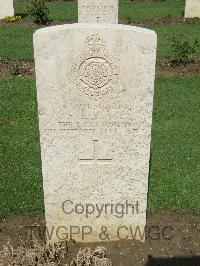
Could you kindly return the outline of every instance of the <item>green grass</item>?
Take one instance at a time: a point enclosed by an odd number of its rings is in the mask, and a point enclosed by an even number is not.
[[[179,77],[169,78],[159,77],[156,82],[156,86],[154,106],[154,113],[152,139],[152,148],[151,169],[150,180],[149,203],[150,210],[158,211],[160,209],[167,210],[190,211],[200,213],[200,204],[199,206],[200,192],[199,188],[200,186],[200,157],[199,152],[200,148],[199,137],[200,113],[200,107],[199,103],[200,97],[200,77],[191,77]]]
[[[37,28],[36,26],[30,26],[10,25],[6,25],[0,24],[0,58],[3,59],[29,60],[33,60],[33,51],[32,36],[34,32]],[[198,39],[200,43],[200,37],[199,33],[200,23],[196,24],[171,25],[156,25],[154,26],[150,25],[145,27],[152,29],[156,31],[158,35],[158,51],[157,53],[158,57],[172,57],[172,49],[170,45],[173,36],[177,36],[183,34],[187,38],[191,40]],[[195,55],[200,56],[200,44]]]
[[[120,3],[119,8],[119,18],[122,19],[145,19],[163,17],[163,18],[170,17],[183,17],[185,4],[185,0],[168,0],[164,1],[157,1],[147,2],[137,1],[126,3]]]
[[[200,92],[199,88],[200,78],[196,77],[180,77],[170,78],[158,77],[156,82],[152,139],[152,150],[150,178],[149,203],[149,211],[165,210],[170,211],[174,210],[198,213],[200,211],[199,198],[200,200],[199,179],[200,174],[199,153],[199,136],[200,110],[199,106]],[[0,167],[0,216],[16,213],[28,213],[30,214],[43,211],[43,203],[42,180],[39,143],[35,82],[33,78],[18,78],[14,79],[0,78],[1,111],[0,128],[2,157]]]
[[[57,1],[55,2],[51,2],[47,3],[47,5],[49,9],[50,12],[49,15],[52,20],[74,20],[78,19],[78,8],[77,4],[73,2],[61,1]],[[30,1],[19,0],[15,0],[14,2],[15,6],[15,11],[16,15],[20,15],[22,16],[24,20],[32,20],[32,18],[31,17],[27,15],[27,7],[31,6],[30,5]]]
[[[0,24],[0,59],[29,60],[33,60],[33,53],[32,36],[34,32],[38,27],[29,25],[19,25],[7,24],[9,25]],[[180,16],[182,10],[184,6],[184,0],[168,0],[164,1],[144,2],[137,1],[126,3],[120,3],[120,18],[125,18],[129,17],[133,18],[146,18],[160,16],[158,17],[167,16],[167,14]],[[170,47],[171,39],[175,36],[183,34],[188,38],[193,40],[198,39],[200,43],[200,37],[199,33],[200,23],[193,24],[173,25],[148,25],[145,27],[155,30],[158,35],[158,57],[172,57],[172,48]],[[50,2],[48,4],[51,11],[51,17],[55,20],[77,19],[77,6],[74,2],[60,1]],[[24,14],[27,6],[30,1],[20,0],[15,0],[16,14]],[[195,55],[200,56],[200,45]]]
[[[165,210],[170,211],[182,211],[200,213],[200,208],[199,204],[200,194],[199,188],[200,184],[200,158],[199,153],[200,147],[199,138],[200,108],[199,104],[200,96],[200,77],[175,77],[171,78],[157,77],[156,82],[152,137],[151,164],[149,194],[149,211]],[[0,151],[1,155],[0,162],[0,217],[10,214],[19,213],[27,213],[32,214],[43,211],[43,196],[37,111],[35,82],[34,78],[0,78],[0,95],[1,99],[0,114]],[[0,59],[33,60],[33,54],[32,35],[38,27],[29,25],[8,25],[0,24]],[[143,2],[137,0],[130,3],[120,3],[119,13],[120,19],[142,19],[156,17],[181,17],[184,9],[185,0],[174,0]],[[199,30],[200,24],[166,25],[149,25],[145,27],[155,30],[158,34],[158,57],[172,57],[172,52],[170,45],[172,37],[183,34],[191,40],[200,40]],[[47,3],[51,11],[50,15],[53,20],[60,20],[77,19],[77,5],[72,2],[59,1]],[[26,15],[27,0],[15,0],[16,13],[25,15],[24,20],[31,20]],[[195,55],[200,57],[200,45]]]
[[[8,59],[25,60],[29,60],[33,59],[33,33],[38,28],[34,26],[30,26],[8,25],[2,25],[1,23],[0,28],[0,59]]]
[[[171,0],[161,1],[143,2],[138,0],[131,2],[120,1],[119,10],[119,19],[127,19],[129,18],[134,19],[144,19],[158,17],[183,17],[183,15],[185,4],[185,0]],[[78,8],[75,2],[60,1],[51,2],[47,3],[50,11],[50,17],[54,20],[62,20],[77,19]],[[19,0],[15,0],[15,6],[16,14],[20,15],[26,15],[26,9],[30,1]],[[29,17],[25,19],[32,19]]]
[[[146,27],[155,31],[158,35],[158,48],[157,53],[158,57],[170,57],[173,55],[171,45],[170,47],[173,37],[177,37],[182,35],[182,33],[186,40],[194,41],[195,39],[199,41],[199,44],[200,44],[200,23],[195,23],[193,24],[183,24],[171,25],[167,24],[163,25],[147,25]],[[198,46],[197,50],[195,54],[196,56],[200,56],[200,45],[198,45]]]
[[[36,96],[34,80],[30,78],[22,78],[10,79],[0,78],[0,93],[1,97],[0,120],[0,134],[1,138],[0,142],[1,146],[0,181],[0,216],[8,214],[21,213],[30,213],[41,212],[43,208],[42,176],[41,171],[40,154],[36,105]]]

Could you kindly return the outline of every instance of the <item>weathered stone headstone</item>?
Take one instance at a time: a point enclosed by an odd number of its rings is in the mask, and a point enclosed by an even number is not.
[[[106,240],[133,239],[144,240],[143,233],[146,223],[146,216],[149,164],[155,68],[157,39],[155,32],[142,28],[111,24],[78,24],[55,26],[38,30],[34,35],[34,45],[36,69],[40,135],[44,189],[45,212],[48,231],[48,241],[53,242],[72,238],[78,241],[90,242]]]
[[[78,22],[81,23],[111,23],[115,24],[118,23],[118,4],[119,0],[103,0],[105,1],[99,0],[78,0]]]
[[[0,0],[0,19],[4,19],[7,16],[13,16],[14,14],[13,0]]]
[[[185,12],[185,16],[186,18],[190,18],[199,17],[200,19],[200,0],[186,0]]]

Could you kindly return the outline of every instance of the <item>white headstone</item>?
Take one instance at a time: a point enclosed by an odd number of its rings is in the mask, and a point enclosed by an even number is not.
[[[53,242],[72,238],[81,242],[94,242],[104,240],[135,239],[144,240],[143,233],[146,223],[146,217],[149,165],[153,100],[157,37],[154,31],[136,27],[110,24],[87,24],[83,23],[50,27],[38,30],[34,35],[34,43],[37,83],[37,90],[43,177],[46,222],[49,234],[48,241]]]
[[[0,0],[0,19],[4,19],[7,16],[13,16],[14,14],[13,0]]]
[[[185,12],[185,16],[186,18],[190,18],[199,17],[200,19],[200,0],[186,0]]]
[[[118,23],[118,1],[120,0],[103,0],[105,1],[99,0],[78,0],[78,22],[81,23],[111,23],[115,24]]]

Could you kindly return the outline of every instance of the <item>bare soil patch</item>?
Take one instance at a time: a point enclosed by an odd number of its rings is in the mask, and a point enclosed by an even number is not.
[[[193,62],[183,65],[184,64],[177,65],[170,62],[170,60],[166,59],[159,59],[157,60],[156,69],[156,75],[158,76],[162,76],[171,77],[179,75],[189,75],[187,76],[196,75],[200,75],[200,58],[197,58],[193,60]]]
[[[139,19],[132,19],[126,18],[128,19],[121,19],[119,20],[119,24],[132,25],[142,25],[140,26],[148,25],[167,24],[175,24],[194,23],[199,23],[200,21],[200,19],[199,18],[195,18],[173,17],[155,17],[157,18]],[[2,20],[0,20],[0,25],[14,25],[29,26],[38,25],[34,23],[35,22],[24,20],[16,22],[5,22]],[[68,24],[76,23],[79,22],[75,19],[71,20],[69,20],[49,21],[47,25],[39,25],[39,27],[44,27],[57,25]]]
[[[157,60],[156,71],[156,75],[159,76],[163,76],[170,77],[180,75],[189,75],[187,76],[196,75],[200,75],[200,58],[196,58],[192,63],[189,63],[185,65],[175,65],[171,63],[168,59],[159,59]],[[12,77],[19,76],[17,77],[34,76],[35,74],[35,67],[33,62],[29,61],[7,61],[3,60],[5,61],[0,61],[0,77]]]
[[[163,18],[157,17],[159,18],[140,19],[124,19],[120,20],[121,25],[122,24],[135,25],[141,25],[143,26],[148,24],[148,25],[165,24],[182,24],[186,22],[187,21],[183,18]]]
[[[72,241],[68,242],[68,255],[67,260],[70,261],[77,253],[80,247],[84,248],[87,246],[93,248],[103,244],[111,253],[110,257],[114,266],[151,265],[182,265],[191,265],[195,266],[200,265],[200,216],[196,215],[172,213],[157,213],[155,214],[149,214],[147,218],[148,223],[145,243],[141,243],[135,240],[111,242],[105,242],[89,244],[79,244]],[[45,224],[43,215],[39,215],[34,217],[16,216],[11,216],[0,221],[0,244],[6,244],[8,238],[10,238],[12,244],[15,248],[23,242],[30,241],[32,236],[30,226],[34,226],[34,228],[43,228]],[[37,229],[32,233],[42,242],[44,239]]]
[[[200,21],[200,19],[198,18],[191,18],[175,17],[177,18],[170,17],[166,17],[162,18],[159,17],[155,18],[144,19],[136,20],[129,19],[125,20],[121,20],[120,23],[123,24],[135,25],[139,25],[143,26],[146,25],[169,24],[184,24],[199,23]]]
[[[27,76],[31,76],[35,74],[35,67],[33,62],[29,61],[16,61],[0,60],[0,77],[11,77],[16,76],[20,77]]]

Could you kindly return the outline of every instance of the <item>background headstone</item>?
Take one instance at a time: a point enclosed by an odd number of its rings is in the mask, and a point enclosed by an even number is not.
[[[0,0],[0,19],[4,19],[4,17],[9,16],[13,16],[14,14],[13,0]]]
[[[199,17],[200,19],[200,0],[186,0],[185,12],[185,16],[186,18],[190,18]]]
[[[115,24],[118,23],[118,0],[103,0],[105,1],[99,0],[78,0],[78,22],[81,23],[111,23]]]

